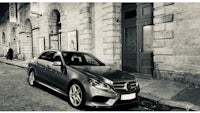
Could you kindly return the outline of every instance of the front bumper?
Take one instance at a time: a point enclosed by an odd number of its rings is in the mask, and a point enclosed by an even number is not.
[[[84,103],[88,106],[99,108],[107,108],[116,107],[114,106],[129,104],[138,102],[138,94],[140,90],[139,85],[135,88],[137,89],[133,92],[131,92],[136,94],[136,97],[132,99],[122,100],[121,99],[121,95],[122,95],[121,93],[117,93],[117,92],[113,90],[109,91],[102,90],[97,88],[93,86],[90,87],[86,89],[86,103]]]

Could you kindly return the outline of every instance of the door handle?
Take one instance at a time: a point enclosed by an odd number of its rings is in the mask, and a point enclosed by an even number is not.
[[[141,50],[143,49],[139,49],[139,52],[143,51]]]

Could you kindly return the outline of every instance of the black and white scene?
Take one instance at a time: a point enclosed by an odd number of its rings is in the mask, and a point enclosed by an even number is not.
[[[200,26],[200,3],[188,2],[6,2],[0,3],[0,111],[200,111]]]

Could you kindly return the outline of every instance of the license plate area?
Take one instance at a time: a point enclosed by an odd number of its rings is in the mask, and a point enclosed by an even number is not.
[[[129,100],[137,98],[136,97],[136,93],[132,93],[130,94],[121,94],[121,100]]]

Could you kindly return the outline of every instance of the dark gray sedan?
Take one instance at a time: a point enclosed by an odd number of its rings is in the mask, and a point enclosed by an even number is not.
[[[47,50],[40,55],[29,62],[28,67],[28,82],[32,87],[36,82],[49,88],[62,94],[66,95],[69,99],[69,103],[74,107],[79,109],[84,107],[85,105],[95,107],[112,107],[117,105],[137,103],[137,96],[140,90],[139,85],[137,81],[134,76],[122,71],[114,69],[109,66],[107,66],[91,54],[80,52],[63,51],[55,50]]]

